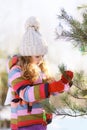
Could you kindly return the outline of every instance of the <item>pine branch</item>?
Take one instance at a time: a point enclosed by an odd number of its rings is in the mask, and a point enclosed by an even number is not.
[[[58,116],[63,116],[76,117],[87,116],[87,112],[82,114],[75,114],[77,113],[73,114],[65,113],[61,113],[57,112],[59,113],[55,115]]]
[[[63,20],[66,24],[66,26],[67,24],[69,28],[70,29],[66,30],[63,28],[61,35],[58,35],[58,33],[55,34],[59,36],[56,38],[60,39],[64,39],[72,42],[74,46],[75,47],[76,47],[80,48],[82,52],[86,52],[87,50],[87,12],[86,10],[83,14],[83,21],[81,22],[75,19],[71,16],[67,14],[67,12],[63,9],[61,9],[61,13],[62,14],[58,15],[58,19]]]
[[[77,96],[79,95],[74,95],[70,93],[67,93],[74,98],[78,99],[87,100],[87,98],[81,97]]]
[[[63,76],[67,79],[69,80],[67,81],[71,81],[71,78],[67,75],[66,70],[67,72],[66,66],[63,64],[62,64],[58,66],[59,70]]]
[[[59,70],[61,73],[62,74],[64,74],[66,70],[66,66],[63,64],[62,64],[58,66]]]

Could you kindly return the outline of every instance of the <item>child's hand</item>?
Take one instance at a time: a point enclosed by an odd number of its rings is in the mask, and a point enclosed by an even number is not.
[[[48,89],[49,93],[59,92],[63,92],[64,90],[65,85],[63,84],[61,80],[57,81],[55,81],[51,83],[49,83],[49,88]]]
[[[67,71],[65,71],[63,75],[61,77],[61,81],[65,84],[69,83],[72,84],[70,83],[73,78],[73,72],[69,70]]]

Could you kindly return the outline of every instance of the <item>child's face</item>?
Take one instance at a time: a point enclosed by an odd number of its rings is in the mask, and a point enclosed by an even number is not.
[[[43,59],[43,56],[41,55],[39,56],[32,56],[32,63],[39,65]]]

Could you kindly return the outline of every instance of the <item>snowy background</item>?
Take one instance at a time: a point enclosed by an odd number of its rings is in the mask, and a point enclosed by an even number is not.
[[[56,73],[58,69],[58,65],[62,63],[64,63],[69,69],[78,71],[80,70],[84,70],[87,74],[87,56],[85,55],[81,55],[80,51],[72,46],[73,45],[68,42],[62,41],[57,40],[56,42],[55,37],[55,28],[57,27],[58,23],[57,15],[59,14],[61,8],[63,8],[71,15],[80,20],[81,20],[81,16],[80,15],[81,11],[77,10],[77,6],[85,4],[87,4],[87,0],[40,0],[0,0],[0,49],[7,51],[7,52],[9,55],[13,55],[14,54],[16,49],[18,49],[19,45],[20,45],[22,36],[24,32],[24,24],[27,18],[31,16],[35,16],[39,17],[41,24],[41,32],[47,41],[48,42],[49,50],[47,57],[50,63],[51,70],[53,70],[53,73]],[[87,130],[87,119],[83,118],[65,118],[61,119],[60,117],[55,117],[51,125],[48,125],[48,130],[54,130],[52,129],[59,130],[72,130],[76,129],[83,130]],[[10,110],[7,111],[7,114],[5,114],[5,117],[8,117],[10,114]],[[4,113],[3,115],[0,115],[1,116],[4,118]]]

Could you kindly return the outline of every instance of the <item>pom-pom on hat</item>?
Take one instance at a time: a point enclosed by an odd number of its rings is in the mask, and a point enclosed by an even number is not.
[[[22,42],[19,48],[19,54],[22,56],[34,56],[45,55],[47,53],[48,49],[47,43],[46,42],[43,38],[39,32],[40,24],[38,18],[37,18],[33,16],[29,17],[31,18],[28,18],[25,24],[25,28],[26,30],[24,34]]]

